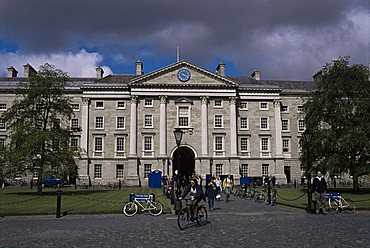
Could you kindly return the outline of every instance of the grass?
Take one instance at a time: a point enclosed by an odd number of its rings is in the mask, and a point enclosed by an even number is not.
[[[161,189],[137,188],[124,188],[121,190],[93,190],[89,189],[83,190],[77,190],[70,188],[62,188],[61,207],[61,211],[63,215],[68,214],[99,214],[122,213],[122,208],[125,203],[129,201],[129,196],[131,192],[139,194],[155,193],[155,201],[160,201],[164,207],[164,212],[170,212],[168,201],[163,194]],[[0,216],[13,215],[27,215],[50,214],[56,214],[56,206],[57,198],[55,189],[44,189],[42,196],[37,195],[35,190],[20,188],[6,188],[1,190],[0,191]]]
[[[306,189],[292,188],[278,188],[277,191],[278,196],[277,199],[277,203],[280,204],[295,207],[302,208],[306,208],[307,204],[307,198]],[[350,204],[355,206],[357,210],[370,210],[370,189],[361,189],[361,191],[357,193],[353,193],[350,189],[341,189],[335,188],[337,189],[328,189],[328,192],[340,192],[343,198]],[[313,198],[314,200],[314,193]]]

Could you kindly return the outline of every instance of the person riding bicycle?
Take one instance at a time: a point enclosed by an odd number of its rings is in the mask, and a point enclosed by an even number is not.
[[[197,218],[197,211],[194,210],[197,208],[199,202],[205,198],[202,188],[197,182],[197,180],[193,178],[188,186],[186,186],[180,198],[179,199],[185,198],[189,193],[190,195],[190,199],[192,202],[192,206],[190,207],[191,217],[192,218]]]

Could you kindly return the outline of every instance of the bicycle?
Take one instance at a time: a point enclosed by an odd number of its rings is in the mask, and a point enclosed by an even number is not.
[[[191,211],[192,203],[193,202],[189,203],[189,199],[182,199],[186,202],[185,207],[182,208],[178,215],[178,225],[180,229],[180,230],[184,230],[189,226],[191,220],[193,222],[195,219],[200,227],[207,223],[208,215],[206,207],[202,205],[198,205],[196,210],[195,210],[197,213],[196,218],[191,217]]]
[[[329,210],[334,213],[344,212],[347,213],[354,213],[355,209],[355,205],[351,205],[342,197],[340,193],[336,192],[333,193],[326,193],[326,199],[328,202],[328,210]]]
[[[160,202],[156,202],[154,199],[154,195],[152,194],[144,194],[142,195],[130,195],[130,199],[131,201],[126,203],[123,207],[123,212],[126,216],[130,217],[133,216],[138,213],[139,208],[140,208],[140,212],[148,211],[152,216],[156,216],[160,215],[163,211],[163,206]]]
[[[267,196],[267,191],[265,187],[262,190],[262,192],[257,192],[254,194],[254,198],[255,202],[261,203],[266,201],[264,200],[267,199],[266,194]]]

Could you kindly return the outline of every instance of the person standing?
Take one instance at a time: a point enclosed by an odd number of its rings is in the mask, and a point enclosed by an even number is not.
[[[322,213],[324,214],[328,213],[325,211],[326,203],[326,196],[327,184],[325,179],[322,175],[320,171],[318,171],[317,176],[314,178],[312,187],[312,191],[315,192],[316,204],[316,214]]]
[[[214,211],[215,198],[216,198],[217,193],[217,189],[215,181],[216,178],[214,177],[212,177],[210,182],[208,183],[206,191],[206,195],[208,199],[208,203],[209,209],[210,211]]]
[[[221,181],[220,176],[217,176],[216,180],[215,181],[217,191],[216,200],[219,200],[220,202],[221,198],[221,186],[222,182]]]
[[[223,184],[223,188],[226,195],[226,201],[228,202],[233,184],[233,182],[230,175],[228,175],[227,178],[224,179]]]

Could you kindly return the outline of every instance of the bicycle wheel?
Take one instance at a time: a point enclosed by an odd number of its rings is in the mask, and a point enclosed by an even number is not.
[[[337,213],[339,210],[339,204],[338,200],[334,199],[329,199],[328,203],[329,203],[330,212],[335,213]]]
[[[256,202],[261,203],[265,201],[265,197],[263,193],[260,193],[256,195],[255,200]]]
[[[206,208],[203,206],[199,206],[197,209],[198,214],[197,221],[198,225],[202,226],[206,224],[208,219],[208,214]]]
[[[190,214],[187,208],[183,208],[178,215],[178,225],[181,230],[185,230],[188,226],[190,221]]]
[[[138,210],[138,206],[133,202],[129,202],[125,204],[123,208],[123,212],[126,216],[130,217],[135,215],[136,214]]]
[[[344,199],[343,201],[345,202],[341,202],[345,204],[342,208],[342,211],[346,213],[354,213],[355,211],[355,206],[353,205],[348,204]]]
[[[161,214],[163,210],[163,205],[159,202],[151,202],[152,206],[150,207],[156,207],[153,209],[149,209],[149,213],[154,216],[157,216]]]

